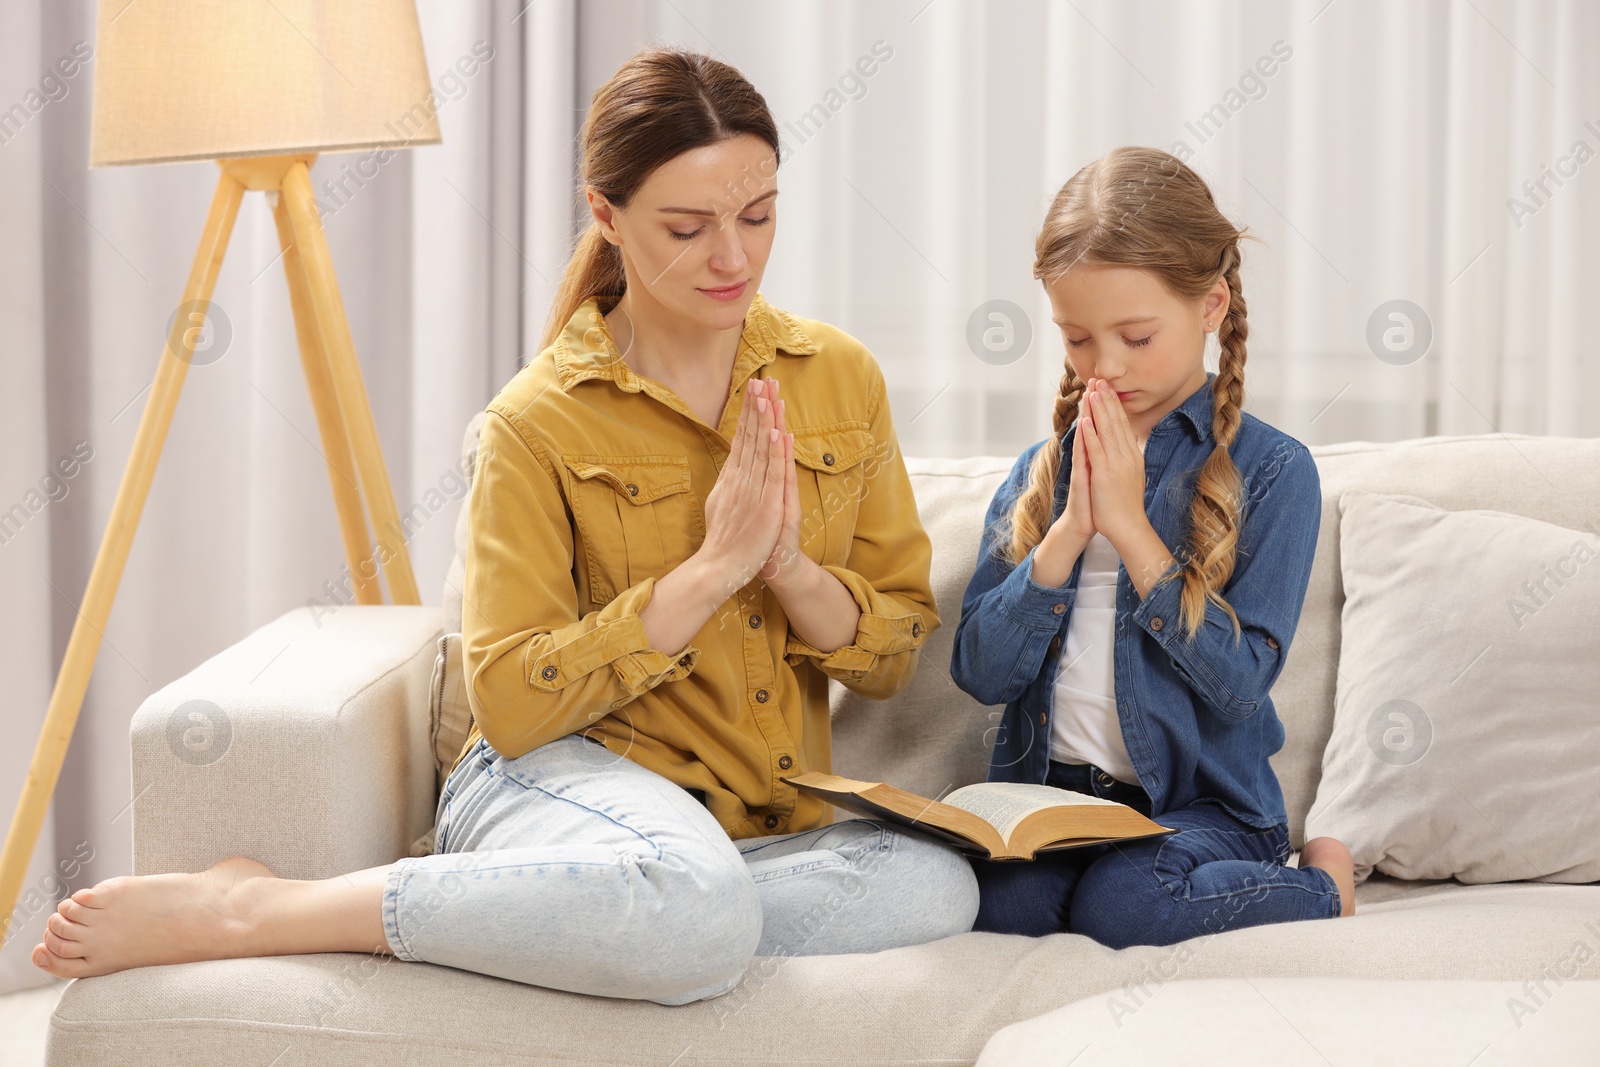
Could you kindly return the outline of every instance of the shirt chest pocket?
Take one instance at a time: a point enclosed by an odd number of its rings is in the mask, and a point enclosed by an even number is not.
[[[580,542],[577,548],[579,577],[586,579],[586,589],[580,589],[596,607],[610,602],[621,591],[649,577],[660,578],[687,559],[704,540],[704,516],[692,489],[690,465],[687,458],[658,455],[625,456],[572,454],[562,456],[569,478],[569,499]]]
[[[882,459],[875,454],[876,442],[865,422],[852,422],[814,430],[798,429],[793,431],[797,481],[801,506],[800,550],[819,563],[843,566],[847,564],[862,501]]]

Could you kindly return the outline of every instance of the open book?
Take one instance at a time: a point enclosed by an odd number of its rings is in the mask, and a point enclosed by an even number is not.
[[[965,852],[994,860],[1032,860],[1038,852],[1070,849],[1110,842],[1159,836],[1179,832],[1159,825],[1124,803],[1042,784],[990,782],[972,784],[952,791],[940,802],[882,783],[872,783],[814,771],[780,778],[843,809],[946,840]]]

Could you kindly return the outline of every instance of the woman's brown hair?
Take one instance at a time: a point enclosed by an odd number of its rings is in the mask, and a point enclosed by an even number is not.
[[[1196,477],[1186,540],[1176,553],[1181,581],[1181,621],[1191,642],[1203,623],[1208,598],[1232,618],[1236,644],[1242,635],[1237,616],[1219,591],[1233,574],[1241,517],[1242,479],[1228,452],[1241,423],[1248,326],[1240,279],[1240,239],[1257,239],[1224,218],[1205,182],[1178,158],[1152,147],[1123,146],[1081,169],[1056,193],[1036,242],[1034,276],[1048,283],[1079,264],[1131,266],[1148,270],[1179,300],[1199,302],[1222,276],[1230,291],[1228,310],[1218,329],[1220,357],[1214,388],[1212,423],[1215,445]],[[1040,542],[1051,521],[1065,435],[1077,417],[1085,387],[1068,360],[1054,401],[1052,436],[1032,460],[1028,483],[1009,514],[1009,532],[998,539],[1014,567]]]
[[[775,167],[779,151],[779,134],[763,96],[734,67],[699,53],[673,48],[651,48],[633,55],[594,95],[581,131],[580,186],[592,185],[614,206],[623,208],[654,169],[684,152],[746,134],[757,136],[773,147]],[[551,309],[539,350],[553,344],[577,308],[592,295],[601,298],[601,310],[609,312],[626,289],[626,278],[619,250],[607,241],[593,220],[577,242]]]

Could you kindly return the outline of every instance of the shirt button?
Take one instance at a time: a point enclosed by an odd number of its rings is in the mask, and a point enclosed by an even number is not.
[[[686,655],[678,660],[678,666],[688,667],[690,663],[690,656]]]
[[[1064,613],[1065,609],[1065,603],[1055,603],[1051,609],[1053,614],[1059,615]]]
[[[1048,648],[1049,654],[1054,655],[1058,654],[1061,646],[1061,641],[1059,635],[1051,639]]]
[[[791,757],[787,755],[784,755],[779,758],[778,762],[780,769],[788,769],[792,766],[793,762]]]
[[[758,689],[755,695],[757,701],[761,703],[766,703],[770,697],[767,689]]]
[[[553,680],[557,675],[558,671],[556,667],[552,666],[547,666],[541,670],[541,677],[547,680]]]
[[[762,624],[762,618],[758,615],[751,615],[749,619],[749,626],[753,629],[759,629]]]
[[[1039,716],[1039,720],[1041,725],[1046,725],[1048,720],[1047,719],[1047,713],[1041,712]]]
[[[1163,623],[1161,617],[1154,617],[1151,621],[1150,626],[1153,631],[1161,631]]]
[[[919,636],[922,632],[922,627],[920,622],[914,622],[912,626],[912,634],[914,637]]]
[[[636,484],[632,483],[627,483],[626,488],[630,496],[636,496],[638,492],[638,488]]]
[[[830,453],[824,453],[823,458],[824,465],[832,466],[835,462],[834,456]]]
[[[1275,649],[1279,648],[1279,646],[1275,639],[1269,636],[1267,639],[1267,643],[1269,647]]]
[[[779,822],[778,816],[769,814],[765,819],[765,825],[769,828],[775,828]]]

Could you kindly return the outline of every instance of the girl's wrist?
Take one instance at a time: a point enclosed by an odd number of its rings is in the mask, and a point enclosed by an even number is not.
[[[1088,538],[1058,522],[1048,528],[1034,555],[1032,579],[1036,584],[1050,588],[1058,588],[1066,584],[1079,557],[1087,546]]]

